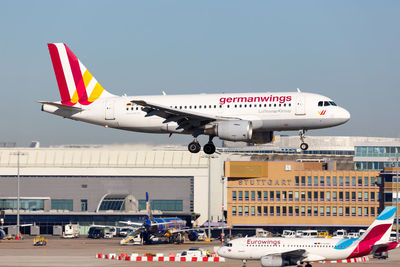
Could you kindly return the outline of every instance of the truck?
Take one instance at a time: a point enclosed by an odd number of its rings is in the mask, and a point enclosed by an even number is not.
[[[79,238],[79,224],[68,224],[64,226],[64,231],[62,235],[63,238]]]

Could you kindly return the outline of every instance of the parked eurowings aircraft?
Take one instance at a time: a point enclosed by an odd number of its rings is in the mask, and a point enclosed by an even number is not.
[[[383,211],[369,227],[365,233],[361,236],[356,238],[344,238],[342,239],[330,238],[265,238],[249,237],[232,240],[218,250],[218,255],[228,258],[243,260],[244,264],[248,260],[260,260],[263,267],[282,266],[296,265],[301,266],[304,262],[306,267],[310,267],[312,262],[319,261],[347,259],[365,256],[377,252],[382,252],[394,249],[399,247],[399,243],[390,241],[390,235],[397,207],[386,207]]]
[[[193,153],[198,153],[201,147],[196,138],[200,135],[209,135],[209,142],[203,146],[204,153],[211,154],[215,153],[215,147],[212,141],[216,136],[223,140],[232,141],[243,141],[249,143],[260,144],[273,142],[273,131],[300,130],[301,149],[305,150],[309,147],[304,141],[306,131],[312,129],[318,129],[336,126],[347,122],[350,118],[349,112],[343,108],[336,105],[330,98],[317,94],[299,92],[290,92],[270,93],[272,92],[177,95],[141,96],[116,96],[106,91],[88,70],[64,43],[50,43],[48,46],[58,85],[61,98],[59,102],[40,101],[43,111],[66,118],[123,130],[149,133],[190,134],[195,138],[188,146],[188,150]]]

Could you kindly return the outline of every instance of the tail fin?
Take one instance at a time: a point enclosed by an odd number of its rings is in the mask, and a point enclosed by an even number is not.
[[[389,207],[386,207],[381,213],[369,227],[365,233],[359,238],[360,242],[370,240],[381,241],[385,242],[390,240],[390,235],[394,219],[396,213],[397,207],[393,206]]]
[[[147,191],[146,194],[146,208],[148,219],[151,220],[152,218],[151,206],[150,204],[149,195]]]
[[[48,47],[58,85],[61,98],[61,103],[64,105],[72,106],[79,102],[82,105],[89,105],[97,99],[101,97],[111,96],[113,95],[107,92],[73,53],[64,43],[49,43]]]
[[[390,235],[392,228],[397,208],[398,207],[392,206],[390,207],[386,207],[370,226],[369,226],[367,230],[357,241],[357,246],[355,251],[351,254],[349,258],[355,256],[366,255],[370,253],[374,246],[390,242]]]

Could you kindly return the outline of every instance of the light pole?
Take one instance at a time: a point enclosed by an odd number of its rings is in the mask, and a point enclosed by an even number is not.
[[[20,156],[26,155],[27,154],[19,151],[9,154],[12,155],[16,155],[17,157],[17,235],[19,238],[20,232]]]
[[[220,154],[219,152],[214,152],[216,153],[213,155],[208,154],[207,156],[208,160],[208,228],[208,236],[211,240],[211,224],[210,226],[211,220],[211,158],[219,158],[218,155],[214,155],[216,154]]]
[[[222,216],[221,237],[221,241],[223,244],[225,240],[224,225],[225,221],[224,214],[224,181],[225,177],[223,176],[221,176],[222,190],[222,203],[221,208]]]

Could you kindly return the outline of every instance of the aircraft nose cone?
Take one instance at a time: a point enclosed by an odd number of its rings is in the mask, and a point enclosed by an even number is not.
[[[217,252],[218,255],[224,257],[225,255],[225,249],[226,248],[222,247],[218,249]]]
[[[343,109],[342,112],[343,123],[344,123],[350,120],[351,116],[349,112],[345,109]]]

